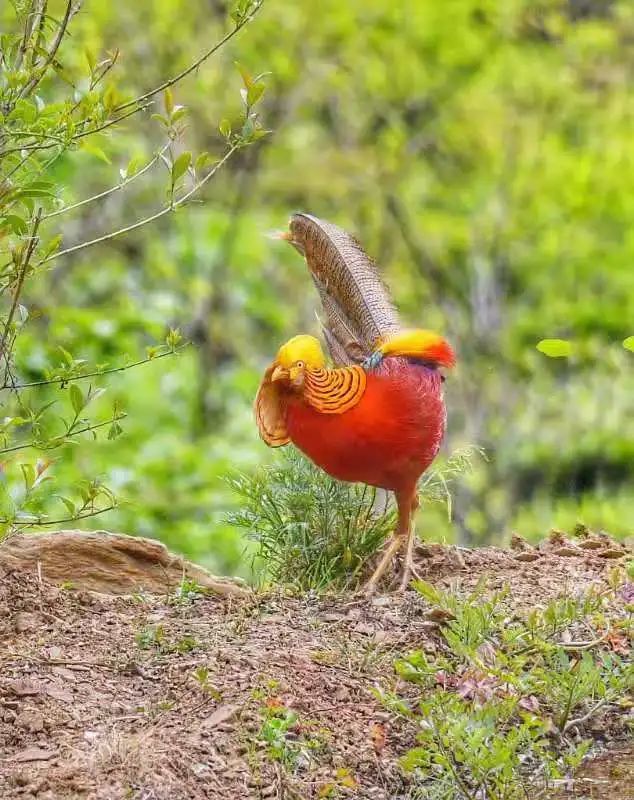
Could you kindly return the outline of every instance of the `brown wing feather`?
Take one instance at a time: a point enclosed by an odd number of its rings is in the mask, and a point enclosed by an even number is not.
[[[276,365],[271,365],[267,369],[261,382],[254,403],[254,410],[256,421],[261,438],[269,447],[278,447],[288,444],[290,440],[286,426],[285,406],[280,386],[269,379]]]
[[[305,401],[319,412],[326,414],[341,414],[357,405],[363,395],[366,385],[366,372],[359,366],[352,366],[332,369],[324,369],[307,371],[304,378],[303,396]]]
[[[335,225],[307,214],[299,213],[291,217],[289,241],[304,255],[318,290],[326,316],[326,326],[330,334],[327,338],[332,357],[336,364],[358,363],[371,354],[378,340],[389,337],[401,329],[397,313],[373,263],[354,238]]]

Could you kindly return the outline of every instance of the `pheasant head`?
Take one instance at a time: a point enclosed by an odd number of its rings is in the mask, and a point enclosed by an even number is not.
[[[274,368],[271,375],[271,382],[281,382],[293,388],[300,389],[304,383],[305,372],[325,369],[326,361],[319,340],[309,335],[297,335],[280,347],[273,363]]]

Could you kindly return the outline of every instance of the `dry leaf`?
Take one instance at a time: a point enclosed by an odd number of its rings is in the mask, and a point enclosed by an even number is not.
[[[387,736],[385,724],[380,723],[373,723],[370,728],[370,735],[376,754],[380,755],[385,747]]]

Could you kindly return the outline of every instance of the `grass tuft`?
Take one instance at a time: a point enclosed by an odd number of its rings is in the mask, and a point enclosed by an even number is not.
[[[262,580],[289,586],[299,591],[349,588],[357,581],[366,564],[376,553],[395,527],[396,513],[392,502],[385,499],[385,493],[368,486],[341,482],[332,478],[292,447],[276,455],[274,462],[250,475],[240,474],[228,482],[241,500],[241,509],[228,515],[228,522],[247,531],[247,537],[256,543],[253,567]],[[476,448],[463,448],[450,456],[442,466],[425,474],[419,486],[422,503],[443,502],[451,515],[451,483],[459,475],[470,470],[474,459],[481,451]]]

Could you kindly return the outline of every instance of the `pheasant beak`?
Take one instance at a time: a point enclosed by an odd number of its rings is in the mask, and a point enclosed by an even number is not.
[[[278,365],[274,369],[272,373],[270,378],[272,382],[281,381],[288,381],[290,377],[289,370]]]

